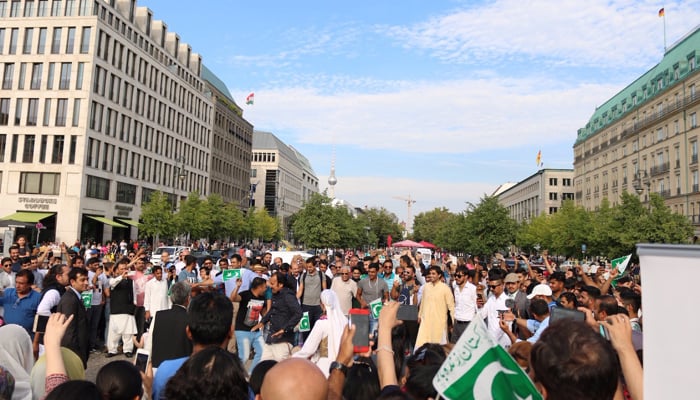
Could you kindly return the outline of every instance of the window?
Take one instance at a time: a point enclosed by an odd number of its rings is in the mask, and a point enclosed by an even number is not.
[[[74,27],[69,27],[67,37],[66,48],[65,50],[66,54],[72,54],[74,49],[75,41],[76,28]]]
[[[50,117],[51,105],[51,99],[47,98],[48,99],[45,99],[43,122],[43,126],[49,126]]]
[[[39,0],[37,14],[40,18],[41,17],[47,16],[48,8],[48,0]]]
[[[664,135],[663,128],[658,128],[657,131],[657,141],[662,141],[664,139]]]
[[[33,161],[34,150],[35,142],[35,135],[25,135],[24,140],[24,144],[22,160],[23,163],[32,163]]]
[[[11,9],[10,14],[11,12],[11,17],[19,17],[20,15],[20,0],[12,0],[11,5]]]
[[[553,214],[557,212],[558,210],[558,208],[556,207],[549,207],[549,214]]]
[[[19,136],[20,135],[14,134],[12,136],[11,152],[10,157],[10,162],[14,163],[16,162],[18,146]]]
[[[47,28],[40,28],[39,31],[39,36],[37,50],[37,54],[44,54],[45,52],[46,41],[47,33]]]
[[[71,135],[71,138],[69,152],[69,158],[68,163],[71,164],[75,164],[76,155],[77,143],[77,136],[75,135]]]
[[[88,14],[89,4],[89,0],[79,0],[79,15],[82,16],[86,16],[90,14]]]
[[[20,69],[18,79],[18,87],[19,91],[24,89],[24,84],[26,72],[26,63],[21,63],[20,65]]]
[[[12,28],[11,31],[10,41],[9,54],[15,54],[17,49],[19,30],[18,28]]]
[[[78,64],[76,80],[76,85],[75,89],[78,90],[82,90],[83,82],[84,68],[84,64],[85,63],[82,62],[78,63]]]
[[[117,190],[116,201],[121,203],[134,204],[136,199],[136,186],[120,182],[118,182],[117,186]]]
[[[37,124],[38,115],[39,99],[37,98],[31,98],[28,102],[28,111],[26,123],[27,126],[36,126]]]
[[[7,0],[0,0],[0,17],[6,17],[7,15]]]
[[[562,185],[565,186],[571,186],[572,182],[571,178],[562,178]]]
[[[52,90],[53,88],[53,81],[55,69],[55,63],[51,62],[53,63],[49,63],[49,69],[47,79],[47,90]]]
[[[80,115],[81,99],[77,98],[74,101],[73,111],[72,126],[76,127],[79,126],[80,119]]]
[[[41,138],[40,148],[39,161],[41,163],[45,163],[46,159],[48,136],[46,135],[42,135]]]
[[[70,79],[72,63],[68,62],[69,63],[61,63],[61,68],[59,85],[59,89],[64,90],[66,90],[70,88]]]
[[[59,16],[61,15],[62,5],[62,1],[60,0],[52,0],[51,15],[52,16]]]
[[[14,124],[15,126],[19,126],[21,121],[22,111],[23,99],[19,98],[17,99],[16,100],[15,117]]]
[[[82,30],[81,38],[80,51],[81,54],[86,54],[89,52],[89,48],[91,36],[91,27],[83,27]]]
[[[51,53],[54,54],[58,54],[60,51],[60,44],[61,40],[62,28],[58,27],[57,27],[53,29],[53,37],[51,49]]]
[[[33,17],[34,11],[34,0],[25,0],[24,15],[24,17]]]
[[[39,90],[41,85],[41,79],[43,67],[43,63],[35,63],[33,64],[32,65],[32,72],[30,85],[30,89],[35,90]]]
[[[24,39],[23,44],[23,54],[30,54],[31,52],[31,48],[33,36],[33,33],[34,29],[32,28],[26,28],[25,31]]]
[[[5,32],[5,28],[0,28],[0,55],[4,50]]]
[[[19,192],[24,194],[58,195],[60,186],[60,173],[21,172],[20,177],[20,185]]]
[[[557,200],[558,198],[558,193],[554,192],[550,192],[549,195],[549,200]]]
[[[54,138],[52,156],[52,164],[61,164],[63,160],[64,142],[64,135],[55,135]]]
[[[0,126],[7,126],[9,122],[9,114],[10,102],[10,98],[4,98],[0,99]]]
[[[109,198],[110,181],[107,179],[97,177],[88,175],[87,178],[86,197],[100,199],[104,200],[108,200]]]
[[[67,107],[68,99],[57,99],[57,107],[55,121],[55,126],[66,126],[67,111]]]
[[[65,15],[67,16],[71,16],[75,15],[75,0],[66,0]]]
[[[14,64],[12,63],[5,63],[4,68],[4,73],[3,78],[2,89],[12,89],[13,76],[14,70]]]
[[[691,128],[696,128],[697,126],[697,113],[694,112],[690,114],[690,122]]]
[[[6,149],[6,134],[0,134],[0,162],[4,162],[4,157]]]

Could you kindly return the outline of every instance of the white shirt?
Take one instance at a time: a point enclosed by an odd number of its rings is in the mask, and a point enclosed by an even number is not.
[[[508,297],[504,292],[498,297],[491,293],[486,303],[480,311],[480,316],[487,319],[488,330],[494,340],[502,346],[506,348],[510,347],[511,343],[509,336],[501,330],[499,321],[498,310],[508,310],[505,304],[505,301]]]
[[[55,306],[57,306],[61,298],[60,293],[55,289],[50,289],[45,293],[38,306],[37,310],[37,314],[43,316],[51,316],[51,309]]]
[[[341,277],[337,277],[332,280],[331,288],[337,295],[339,305],[341,310],[344,315],[348,315],[349,311],[352,307],[352,298],[357,296],[357,283],[351,279],[347,281],[343,281]]]
[[[148,310],[153,317],[157,311],[169,309],[171,305],[171,302],[168,296],[168,285],[166,280],[160,280],[152,279],[145,284],[144,308],[146,312]]]
[[[109,279],[104,272],[97,277],[97,281],[96,286],[92,284],[95,272],[91,271],[88,271],[89,288],[92,289],[92,305],[98,305],[102,304],[103,293],[103,289],[109,286]]]
[[[461,289],[459,287],[456,283],[453,283],[453,291],[455,299],[455,313],[454,318],[458,321],[471,321],[476,313],[477,309],[476,301],[477,295],[476,286],[467,281]]]

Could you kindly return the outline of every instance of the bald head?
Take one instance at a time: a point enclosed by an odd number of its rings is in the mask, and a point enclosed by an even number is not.
[[[290,393],[294,393],[295,397],[300,399],[317,400],[325,400],[327,397],[327,382],[325,376],[317,366],[308,360],[299,358],[291,358],[280,362],[268,371],[263,381],[260,395],[263,400],[289,400]],[[304,382],[305,384],[299,386],[299,382]]]

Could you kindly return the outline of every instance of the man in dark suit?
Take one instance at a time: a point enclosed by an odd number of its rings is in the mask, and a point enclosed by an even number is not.
[[[63,314],[67,317],[73,315],[73,319],[67,328],[60,345],[70,349],[78,355],[83,362],[84,368],[87,368],[87,363],[89,355],[89,348],[88,344],[89,334],[89,330],[87,318],[87,313],[82,298],[81,293],[87,291],[89,286],[87,270],[81,267],[73,267],[68,274],[70,284],[63,295],[57,307],[56,311]]]
[[[151,337],[152,343],[152,351],[151,360],[153,368],[158,368],[163,361],[189,356],[192,352],[192,344],[186,333],[186,328],[188,323],[187,310],[189,303],[191,287],[186,281],[181,281],[174,284],[171,288],[171,292],[170,296],[172,303],[171,309],[158,311],[154,317]]]

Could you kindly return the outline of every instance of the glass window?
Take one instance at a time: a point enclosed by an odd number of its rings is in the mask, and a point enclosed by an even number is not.
[[[9,114],[10,102],[10,98],[4,98],[0,99],[0,126],[7,126],[9,122]]]
[[[69,152],[69,158],[68,163],[71,164],[75,164],[76,153],[77,147],[77,136],[75,135],[71,135],[71,138]]]
[[[49,126],[50,117],[51,105],[51,99],[47,98],[45,101],[43,119],[43,126]]]
[[[4,157],[6,149],[6,134],[0,134],[0,162],[4,162]]]
[[[22,172],[20,176],[20,187],[19,192],[23,194],[33,194],[54,195],[58,195],[60,186],[60,173]]]
[[[59,16],[61,15],[62,7],[62,1],[60,0],[52,0],[51,16]]]
[[[40,28],[39,31],[39,37],[37,49],[37,54],[44,54],[45,50],[47,33],[47,28]]]
[[[4,68],[4,73],[3,78],[2,89],[12,89],[13,76],[14,72],[14,64],[12,63],[5,63]]]
[[[62,28],[58,27],[57,27],[53,29],[53,37],[51,49],[51,53],[54,54],[58,54],[60,51],[61,36],[62,32]]]
[[[1,55],[4,50],[5,32],[5,28],[0,28],[0,53]]]
[[[91,37],[91,27],[83,27],[82,30],[80,49],[80,53],[85,54],[89,53],[89,48]]]
[[[32,28],[26,28],[25,30],[25,34],[23,44],[23,54],[30,54],[31,52],[31,48],[33,37],[33,33],[34,29]]]
[[[75,15],[75,0],[66,0],[66,4],[65,13],[66,16],[71,16]]]
[[[7,0],[0,0],[0,17],[6,17],[7,15]]]
[[[82,88],[83,82],[84,68],[84,64],[85,63],[82,62],[78,63],[76,82],[76,86],[75,89],[77,90],[81,90]]]
[[[48,8],[48,0],[39,0],[37,14],[40,17],[47,16]]]
[[[28,126],[36,126],[37,124],[38,115],[39,99],[37,98],[31,98],[28,102],[28,110],[26,124]]]
[[[82,16],[86,16],[90,14],[88,14],[89,6],[89,0],[79,0],[79,15]]]
[[[11,31],[10,41],[9,54],[15,54],[17,49],[19,30],[18,28],[12,28]]]
[[[16,162],[18,146],[19,136],[20,135],[14,134],[12,136],[11,152],[10,157],[10,162],[14,163]]]
[[[26,63],[21,63],[20,66],[19,74],[18,79],[18,87],[19,91],[24,89],[24,84],[26,72]]]
[[[67,107],[68,99],[57,99],[57,106],[55,122],[55,126],[66,126],[66,121]]]
[[[22,111],[23,99],[20,98],[16,99],[15,119],[14,124],[15,126],[19,126],[21,121]]]
[[[86,193],[86,197],[100,199],[104,200],[108,200],[109,198],[110,181],[106,179],[88,175],[87,178]]]
[[[34,11],[34,0],[25,0],[24,13],[24,17],[33,17]]]
[[[73,111],[72,126],[76,127],[79,126],[80,118],[80,113],[81,99],[77,98],[74,101]]]
[[[71,69],[72,63],[68,62],[69,63],[61,63],[61,68],[59,85],[59,89],[64,90],[66,90],[70,88],[70,81]]]
[[[49,63],[49,68],[47,80],[47,90],[52,90],[53,88],[53,81],[55,69],[55,63],[51,62],[53,63]]]
[[[74,49],[75,42],[76,28],[74,27],[69,27],[68,29],[66,47],[66,54],[72,54]]]
[[[121,182],[118,182],[117,187],[117,194],[116,201],[118,202],[130,204],[135,204],[136,196],[136,192],[137,186]]]
[[[32,66],[32,75],[30,85],[30,89],[35,90],[39,90],[41,85],[41,79],[43,68],[43,63],[34,63]]]
[[[41,138],[40,149],[39,162],[41,163],[45,163],[46,159],[48,136],[46,135],[42,135]]]
[[[54,137],[52,157],[52,164],[61,164],[63,160],[64,142],[64,135],[56,135]]]
[[[19,17],[20,15],[20,0],[12,0],[11,5],[11,17]]]
[[[35,143],[35,135],[25,135],[24,140],[24,144],[22,160],[23,163],[32,163],[33,159]]]

